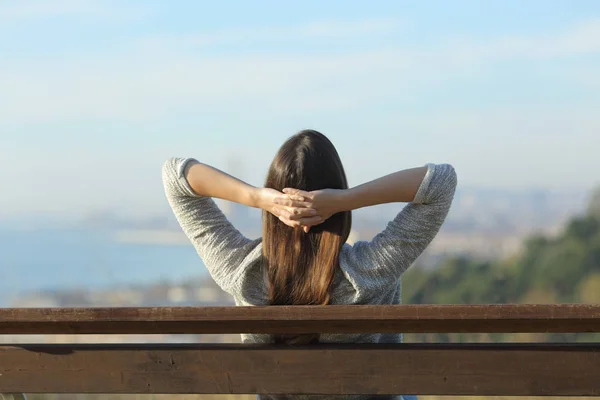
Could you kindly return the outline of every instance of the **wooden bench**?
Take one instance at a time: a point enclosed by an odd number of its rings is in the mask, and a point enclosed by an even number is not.
[[[600,343],[392,344],[323,344],[300,347],[234,344],[60,344],[0,345],[0,392],[55,393],[178,393],[365,394],[479,395],[600,395]],[[312,333],[463,332],[600,332],[600,305],[484,305],[462,306],[404,305],[400,306],[247,307],[111,308],[0,309],[0,334],[200,334],[233,333]]]

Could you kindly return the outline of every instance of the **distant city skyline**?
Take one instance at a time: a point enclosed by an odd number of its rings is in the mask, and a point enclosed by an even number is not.
[[[600,2],[591,0],[475,2],[471,0],[406,2],[391,0],[360,2],[308,0],[302,3],[252,2],[97,0],[0,0],[0,218],[46,215],[76,218],[103,212],[138,215],[164,214],[166,207],[159,170],[168,156],[193,157],[222,169],[231,169],[231,160],[240,161],[239,171],[250,184],[261,185],[271,158],[286,138],[302,128],[318,129],[330,137],[338,149],[352,186],[396,170],[432,162],[451,162],[459,174],[459,186],[507,189],[542,188],[588,192],[599,184],[600,112]]]

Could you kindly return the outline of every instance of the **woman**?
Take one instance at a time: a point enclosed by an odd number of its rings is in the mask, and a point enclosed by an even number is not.
[[[180,224],[218,285],[233,296],[237,305],[399,304],[401,300],[400,277],[435,237],[447,214],[453,198],[457,181],[453,167],[445,164],[425,166],[396,172],[356,187],[349,189],[342,163],[332,143],[320,132],[305,130],[289,138],[279,150],[270,167],[264,188],[256,188],[209,166],[192,159],[171,159],[163,166],[163,179],[168,200]],[[351,210],[390,202],[410,202],[372,241],[346,244],[351,228]],[[401,343],[401,334],[336,334],[277,336],[241,335],[244,342],[283,342],[291,344],[345,342]],[[263,239],[251,240],[246,238],[232,226],[213,201],[213,196],[263,210]]]

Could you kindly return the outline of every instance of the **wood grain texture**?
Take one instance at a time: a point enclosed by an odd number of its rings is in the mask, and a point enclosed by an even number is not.
[[[87,308],[12,308],[0,309],[0,334],[151,334],[266,333],[374,333],[401,332],[407,333],[420,332],[426,333],[511,332],[600,332],[600,305],[561,304],[557,305],[469,305],[313,306],[245,307],[229,307]]]
[[[487,395],[525,396],[548,395],[600,395],[600,344],[548,345],[444,345],[431,345],[325,345],[295,348],[267,346],[223,345],[33,345],[18,347],[0,346],[0,391],[9,392],[84,393],[196,393],[347,394]]]

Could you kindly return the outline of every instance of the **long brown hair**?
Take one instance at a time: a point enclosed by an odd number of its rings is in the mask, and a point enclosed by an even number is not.
[[[263,256],[267,271],[270,301],[272,305],[325,305],[330,303],[330,291],[336,269],[339,264],[339,254],[343,244],[347,241],[351,227],[351,212],[347,211],[335,214],[321,224],[313,226],[307,234],[300,228],[290,228],[269,212],[263,212]],[[268,171],[265,187],[275,189],[280,191],[287,187],[310,191],[328,188],[335,189],[348,189],[347,179],[339,155],[330,140],[322,134],[313,130],[304,130],[289,138],[278,151]],[[297,344],[318,341],[318,334],[277,336],[274,341]]]

